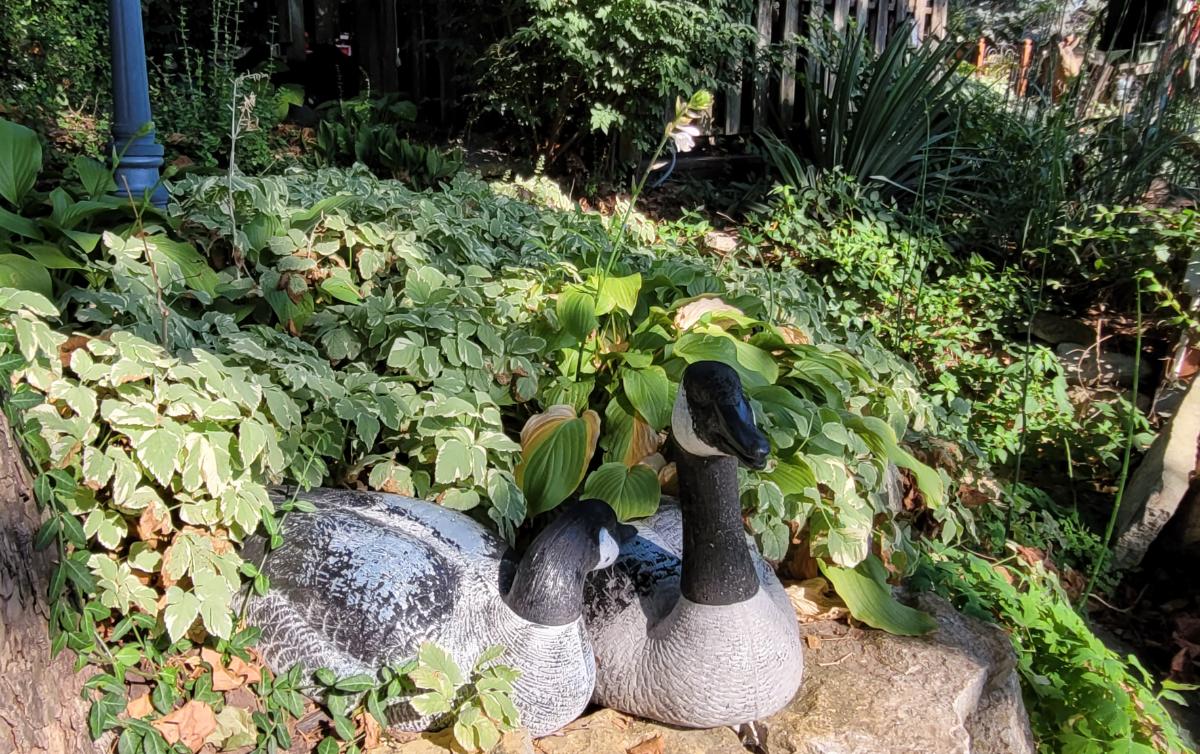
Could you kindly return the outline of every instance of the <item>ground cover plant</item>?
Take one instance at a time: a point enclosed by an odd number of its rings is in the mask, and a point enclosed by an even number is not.
[[[96,128],[85,126],[52,143],[0,119],[0,359],[9,422],[21,444],[45,521],[36,543],[57,553],[50,619],[53,648],[100,670],[90,681],[92,734],[114,731],[119,752],[193,751],[200,743],[283,751],[302,735],[323,754],[369,748],[378,738],[383,706],[403,697],[454,720],[445,740],[482,750],[518,723],[506,696],[513,677],[501,653],[461,669],[434,646],[376,677],[271,672],[257,665],[254,628],[240,622],[247,593],[268,588],[259,563],[242,560],[238,546],[253,535],[279,546],[279,520],[304,505],[294,492],[318,484],[423,496],[480,520],[516,544],[571,494],[602,498],[625,519],[650,514],[675,484],[664,438],[682,368],[695,360],[720,359],[738,369],[774,450],[768,469],[740,477],[745,520],[768,559],[811,553],[861,622],[903,634],[929,629],[919,613],[897,611],[888,582],[931,588],[1010,632],[1035,732],[1044,751],[1187,751],[1162,702],[1186,699],[1190,687],[1155,681],[1136,661],[1106,650],[1085,624],[1090,593],[1116,585],[1103,524],[1154,424],[1127,399],[1079,399],[1059,358],[1031,336],[1031,317],[1047,310],[1079,315],[1095,304],[1134,312],[1137,356],[1148,329],[1165,341],[1198,328],[1179,285],[1200,241],[1195,210],[1171,205],[1196,182],[1195,107],[1169,57],[1127,112],[1080,109],[1091,80],[1082,75],[1061,101],[1013,98],[954,62],[954,47],[910,49],[902,33],[877,57],[858,35],[820,40],[799,72],[832,85],[804,89],[805,129],[759,142],[779,184],[768,193],[734,187],[752,205],[727,232],[737,243],[715,254],[707,234],[729,219],[704,206],[666,223],[638,213],[647,173],[605,214],[584,212],[546,176],[488,183],[464,171],[458,155],[406,139],[416,108],[396,95],[331,101],[311,133],[284,147],[275,126],[299,99],[242,70],[238,3],[213,3],[211,50],[196,52],[182,19],[178,54],[153,68],[162,137],[202,166],[176,182],[167,213],[116,199]],[[748,7],[738,3],[535,4],[496,12],[518,21],[490,51],[476,100],[554,171],[582,154],[597,172],[617,172],[625,141],[655,159],[689,127],[701,100],[680,104],[664,130],[663,107],[678,90],[724,82],[752,57]],[[26,121],[28,104],[79,107],[63,68],[103,79],[92,49],[64,43],[45,58],[23,58],[1,104]],[[0,11],[0,39],[8,46],[57,37],[59,27]],[[316,727],[297,728],[318,689],[324,698]]]
[[[273,484],[360,486],[425,497],[491,522],[512,541],[527,521],[579,491],[607,500],[624,519],[652,513],[671,474],[658,454],[682,366],[701,358],[725,361],[740,371],[776,448],[776,463],[743,481],[749,523],[769,557],[781,558],[806,522],[809,548],[833,568],[870,575],[871,543],[900,572],[915,566],[914,530],[890,512],[883,483],[889,463],[906,468],[947,542],[963,529],[962,514],[944,498],[945,479],[908,453],[899,441],[930,420],[908,368],[868,337],[836,333],[822,325],[824,302],[810,279],[625,241],[599,216],[543,209],[502,195],[463,173],[439,191],[419,193],[361,170],[298,171],[274,178],[191,178],[179,184],[170,216],[102,195],[112,178],[99,166],[92,189],[66,182],[47,194],[33,189],[39,167],[33,133],[6,123],[3,132],[30,160],[6,162],[4,229],[8,268],[3,366],[14,387],[6,408],[35,475],[34,489],[48,516],[37,543],[60,552],[51,592],[53,644],[105,669],[89,683],[99,693],[90,720],[93,734],[116,728],[126,750],[159,750],[195,731],[181,719],[211,718],[229,741],[253,740],[267,750],[286,746],[310,684],[329,686],[326,748],[355,750],[378,729],[366,717],[388,699],[422,688],[420,666],[390,669],[381,678],[303,679],[294,672],[275,677],[253,663],[254,628],[240,625],[241,590],[267,587],[260,565],[239,558],[237,544],[257,534],[278,545],[278,520],[303,502],[269,495]],[[462,681],[432,688],[459,717],[455,735],[463,745],[483,747],[514,720],[503,714],[503,688],[442,669]],[[232,685],[253,685],[265,706],[248,720],[221,695]],[[154,687],[150,705],[127,717],[124,682],[133,677]],[[889,626],[885,591],[856,607],[864,619]],[[922,630],[892,619],[894,631]]]

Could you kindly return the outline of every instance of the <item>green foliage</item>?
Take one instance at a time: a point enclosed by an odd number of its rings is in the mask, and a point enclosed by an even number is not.
[[[279,517],[301,504],[267,497],[268,483],[363,486],[422,497],[491,521],[510,540],[529,516],[582,489],[602,497],[626,519],[653,511],[660,487],[654,459],[683,367],[696,360],[719,359],[739,370],[775,452],[770,466],[741,480],[746,517],[769,558],[783,557],[793,529],[808,524],[813,553],[849,569],[868,557],[868,540],[878,538],[898,571],[912,567],[912,523],[892,516],[882,489],[889,462],[911,467],[927,507],[948,542],[965,526],[962,513],[942,499],[943,481],[901,449],[896,439],[929,428],[931,412],[918,396],[912,372],[870,337],[825,328],[829,311],[814,282],[797,270],[772,271],[631,234],[580,211],[547,211],[495,193],[478,179],[459,174],[442,191],[420,193],[357,168],[265,177],[190,178],[178,184],[170,220],[107,200],[74,199],[90,190],[75,183],[28,197],[5,215],[8,243],[52,239],[85,270],[45,265],[58,306],[34,292],[4,290],[0,356],[14,386],[7,402],[49,520],[38,541],[59,550],[61,564],[52,581],[52,639],[57,652],[69,647],[115,680],[94,706],[95,730],[132,726],[118,718],[120,681],[134,665],[163,683],[161,715],[188,699],[221,706],[211,683],[174,675],[169,658],[200,643],[223,653],[243,651],[254,638],[239,626],[237,593],[269,588],[260,566],[237,556],[236,544],[256,531],[279,546]],[[594,456],[546,463],[542,475],[560,488],[536,496],[518,468],[524,454],[510,434],[537,414],[562,403],[574,408]],[[257,684],[267,703],[254,720],[260,736],[285,747],[303,683],[289,673]],[[508,720],[479,686],[452,704],[463,740],[482,746]],[[343,745],[348,708],[335,700],[367,688],[326,695]],[[96,236],[89,248],[73,249],[70,216]],[[105,190],[105,171],[80,162],[79,178]],[[505,680],[481,667],[471,684]]]
[[[802,78],[805,98],[805,122],[797,133],[795,150],[806,159],[811,168],[801,165],[790,148],[772,137],[767,138],[768,157],[789,186],[799,187],[813,183],[812,169],[822,171],[838,167],[861,183],[875,182],[912,193],[938,192],[951,184],[963,166],[955,150],[956,125],[951,105],[964,80],[949,63],[954,46],[926,44],[916,49],[910,49],[910,22],[893,32],[886,47],[876,56],[871,49],[865,27],[856,31],[812,36]]]
[[[108,96],[99,94],[109,90],[109,61],[107,51],[108,11],[106,3],[98,0],[14,0],[0,5],[0,56],[7,61],[5,74],[0,85],[0,105],[29,120],[69,118],[73,111],[80,113],[106,101]]]
[[[833,315],[853,326],[868,323],[884,344],[909,358],[925,379],[930,401],[944,413],[943,434],[968,442],[993,463],[1010,464],[1022,450],[1036,457],[1057,458],[1064,454],[1115,468],[1119,460],[1123,434],[1122,403],[1094,402],[1086,412],[1072,405],[1061,364],[1050,349],[1025,343],[1024,318],[1032,307],[1035,281],[1015,268],[1001,269],[979,255],[956,255],[934,228],[919,219],[904,219],[896,206],[835,170],[822,174],[813,186],[776,189],[770,209],[759,221],[762,241],[773,246],[785,266],[795,265],[824,281],[838,303]],[[1139,436],[1149,427],[1139,418]],[[1180,245],[1186,233],[1171,242]],[[1178,227],[1189,228],[1185,217]]]
[[[821,572],[828,578],[855,618],[871,626],[899,635],[921,635],[937,629],[937,624],[929,615],[899,603],[892,594],[887,584],[886,570],[878,558],[872,554],[855,568],[847,568],[820,563]]]
[[[600,137],[620,133],[642,150],[653,149],[669,100],[678,92],[717,87],[739,74],[755,37],[748,23],[753,6],[741,0],[703,0],[687,2],[664,2],[660,0],[626,0],[622,2],[537,0],[528,4],[528,18],[510,35],[493,45],[482,62],[479,103],[530,137],[524,143],[552,163],[568,152],[598,144],[602,153],[611,142]]]
[[[175,44],[155,60],[151,68],[150,85],[158,137],[172,153],[180,153],[203,167],[212,168],[230,161],[230,133],[237,131],[237,165],[246,172],[260,172],[272,168],[279,160],[280,144],[274,129],[286,115],[289,103],[296,98],[289,90],[273,88],[265,75],[243,76],[236,61],[242,53],[240,36],[244,11],[240,0],[212,0],[211,10],[211,31],[207,38],[209,49],[195,48],[192,13],[197,9],[185,2],[174,9],[178,27]]]
[[[317,127],[314,155],[318,164],[347,166],[362,163],[381,176],[401,179],[419,189],[434,187],[451,178],[463,168],[463,157],[460,151],[445,152],[433,147],[419,144],[399,136],[400,131],[416,120],[416,107],[410,102],[398,99],[394,94],[373,100],[362,98],[333,102],[322,110],[323,119]]]
[[[968,552],[934,547],[932,556],[922,564],[918,578],[968,612],[1005,626],[1016,650],[1027,710],[1042,751],[1104,754],[1115,751],[1146,752],[1189,752],[1162,700],[1183,701],[1178,691],[1190,688],[1167,682],[1156,693],[1151,677],[1134,656],[1121,657],[1106,647],[1090,630],[1065,595],[1056,577],[1038,564],[1027,569],[1018,567],[1010,558],[995,564]]]

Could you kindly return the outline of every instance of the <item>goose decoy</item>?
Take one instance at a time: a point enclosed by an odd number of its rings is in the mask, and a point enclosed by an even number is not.
[[[585,617],[597,658],[597,677],[593,701],[620,711],[683,727],[711,727],[746,723],[768,716],[788,703],[802,682],[803,654],[797,617],[773,570],[761,557],[743,525],[737,474],[738,463],[762,469],[769,453],[768,440],[757,426],[736,371],[719,362],[696,362],[685,369],[671,421],[679,485],[679,502],[665,499],[655,515],[635,523],[637,535],[625,538],[614,566],[590,574],[585,592]]]
[[[470,669],[485,649],[496,644],[507,648],[500,661],[521,671],[511,696],[523,723],[535,737],[551,733],[579,716],[591,699],[595,670],[594,655],[581,617],[584,580],[589,571],[611,565],[618,552],[615,517],[610,507],[599,501],[573,502],[535,538],[520,560],[499,537],[465,515],[428,502],[388,494],[322,489],[300,495],[316,508],[312,513],[291,512],[281,525],[285,543],[267,557],[263,570],[271,580],[268,592],[249,601],[248,620],[263,631],[258,647],[269,667],[282,673],[298,662],[310,673],[325,666],[341,677],[363,673],[374,675],[384,666],[413,658],[422,642],[433,642],[448,652],[462,669]],[[405,700],[387,708],[388,724],[410,731],[424,730],[443,721],[419,715]],[[261,541],[247,544],[246,558],[261,559]]]

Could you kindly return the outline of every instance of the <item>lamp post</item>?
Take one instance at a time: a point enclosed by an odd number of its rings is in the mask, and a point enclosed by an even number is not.
[[[109,0],[114,113],[112,129],[112,144],[118,160],[115,170],[115,178],[119,195],[141,199],[149,193],[151,202],[160,208],[166,206],[168,195],[159,178],[159,169],[163,163],[164,148],[156,141],[152,123],[140,0]]]

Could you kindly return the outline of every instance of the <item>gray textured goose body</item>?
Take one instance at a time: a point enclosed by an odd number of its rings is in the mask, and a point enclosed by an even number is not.
[[[319,489],[301,496],[317,508],[313,513],[289,513],[283,524],[284,545],[267,558],[265,568],[271,584],[268,593],[250,600],[248,619],[264,631],[259,648],[270,667],[281,672],[298,662],[309,671],[328,666],[339,676],[377,672],[382,666],[411,659],[422,642],[431,641],[447,650],[461,667],[469,668],[486,648],[497,643],[507,648],[502,661],[522,671],[512,694],[523,723],[535,736],[552,732],[579,716],[592,696],[595,662],[581,617],[583,581],[589,569],[610,564],[616,556],[615,522],[608,507],[598,503],[577,503],[536,538],[520,561],[498,537],[466,516],[430,503],[394,495]],[[418,715],[407,703],[398,703],[387,709],[390,724],[408,730],[423,730],[440,721]],[[251,559],[262,545],[253,543],[246,548]]]
[[[801,685],[803,654],[796,615],[779,581],[743,529],[737,483],[737,462],[760,468],[770,448],[757,428],[735,372],[724,366],[703,361],[687,368],[671,424],[677,452],[681,501],[665,498],[657,514],[634,524],[637,534],[624,540],[615,565],[589,575],[585,598],[585,615],[597,659],[595,702],[632,714],[686,727],[733,725],[766,717],[786,705]]]

